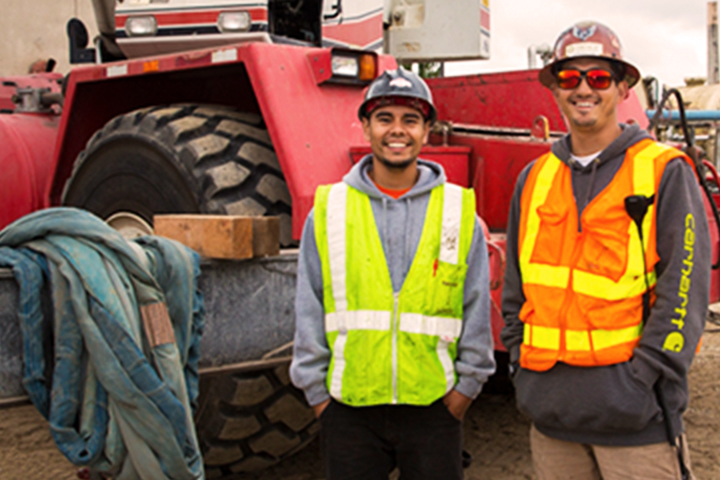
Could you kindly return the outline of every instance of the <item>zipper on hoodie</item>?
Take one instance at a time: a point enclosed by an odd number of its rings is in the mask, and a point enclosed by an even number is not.
[[[398,400],[397,389],[397,377],[398,355],[398,345],[397,347],[399,321],[398,314],[399,292],[394,292],[393,294],[394,302],[391,329],[392,327],[392,404],[397,404]]]

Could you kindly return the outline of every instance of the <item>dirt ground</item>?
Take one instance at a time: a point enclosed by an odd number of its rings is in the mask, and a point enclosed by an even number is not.
[[[465,447],[473,456],[473,462],[466,472],[466,480],[520,480],[533,478],[527,435],[529,424],[517,411],[511,393],[483,393],[468,412],[465,429]],[[692,367],[690,376],[691,398],[689,408],[685,415],[694,472],[698,480],[711,480],[720,478],[720,325],[709,322],[704,336],[703,347]],[[31,405],[0,410],[0,480],[76,480],[76,470],[55,448],[46,423]],[[241,476],[237,480],[319,480],[321,476],[318,442],[314,443],[292,458],[259,474]]]

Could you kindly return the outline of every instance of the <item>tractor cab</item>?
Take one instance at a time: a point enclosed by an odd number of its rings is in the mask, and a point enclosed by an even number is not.
[[[340,0],[267,0],[259,2],[254,0],[93,0],[100,35],[89,49],[87,33],[76,18],[68,24],[72,63],[91,63],[160,55],[249,42],[273,43],[356,48],[368,50],[379,50],[382,45],[383,33],[382,22],[383,0],[355,0],[351,2]]]

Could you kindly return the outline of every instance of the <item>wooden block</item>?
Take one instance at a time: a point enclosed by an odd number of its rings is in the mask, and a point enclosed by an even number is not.
[[[279,217],[253,217],[253,256],[257,257],[278,255],[280,242],[280,228]]]
[[[259,256],[274,255],[279,253],[279,219],[275,217],[248,217],[224,215],[179,214],[154,215],[154,234],[173,239],[197,251],[201,256],[220,259],[245,259]]]

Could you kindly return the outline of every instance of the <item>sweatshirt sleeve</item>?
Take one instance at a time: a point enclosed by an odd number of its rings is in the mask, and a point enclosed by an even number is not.
[[[532,163],[519,174],[514,190],[509,211],[506,242],[506,260],[501,307],[505,325],[501,332],[501,340],[509,352],[511,365],[519,363],[520,347],[523,336],[523,324],[519,317],[519,313],[526,299],[523,292],[521,275],[519,266],[518,249],[518,235],[520,215],[520,198]]]
[[[490,301],[488,256],[483,229],[476,217],[472,241],[467,262],[468,266],[464,289],[463,328],[457,345],[458,355],[455,364],[456,371],[458,375],[458,382],[454,387],[456,391],[472,399],[478,396],[484,383],[495,371],[494,353],[490,317]]]
[[[634,352],[632,363],[638,378],[650,388],[660,376],[680,383],[685,379],[704,328],[709,297],[710,269],[712,258],[708,225],[701,191],[692,168],[683,159],[675,159],[667,164],[657,194],[657,251],[660,259],[656,266],[657,282],[655,287],[656,299],[644,328],[641,340]]]
[[[327,343],[324,328],[323,286],[321,265],[314,234],[314,215],[312,210],[306,220],[301,239],[298,262],[295,306],[296,324],[293,358],[290,368],[290,376],[294,385],[303,391],[309,404],[316,405],[330,398],[326,385],[326,379],[330,358],[330,350]]]

